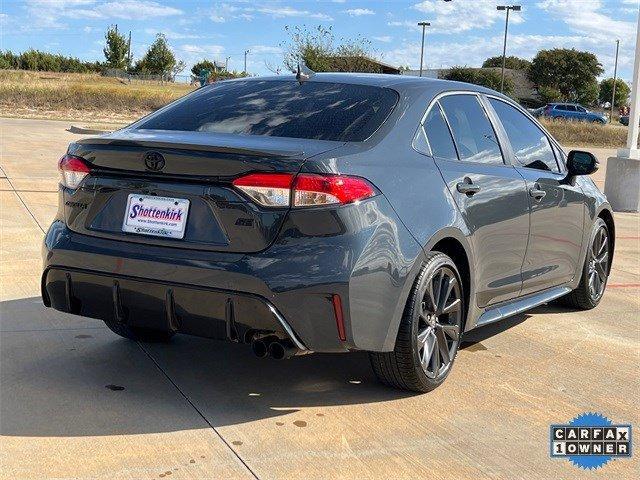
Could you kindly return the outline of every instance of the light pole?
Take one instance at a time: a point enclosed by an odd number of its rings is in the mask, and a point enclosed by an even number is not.
[[[245,50],[244,53],[244,73],[248,72],[247,71],[247,56],[250,52],[250,50]]]
[[[609,123],[612,123],[613,119],[613,115],[616,91],[617,75],[618,54],[619,52],[619,38],[616,42],[616,50],[614,66],[614,72],[612,92],[612,97],[610,109],[610,116]]]
[[[501,87],[500,91],[503,92],[504,88],[504,77],[506,57],[506,49],[508,28],[509,14],[510,10],[517,11],[521,10],[521,5],[500,5],[496,6],[497,10],[502,11],[506,10],[506,17],[504,38],[503,49],[502,62],[501,83]]]
[[[425,33],[426,27],[431,25],[430,22],[419,22],[418,25],[422,27],[422,41],[421,46],[420,67],[420,71],[419,76],[422,77],[423,69],[423,59],[424,49]]]

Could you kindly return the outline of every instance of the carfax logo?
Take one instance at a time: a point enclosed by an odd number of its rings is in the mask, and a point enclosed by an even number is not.
[[[631,425],[615,425],[606,417],[598,413],[585,413],[578,416],[565,425],[551,425],[550,430],[550,453],[552,458],[566,458],[578,467],[585,469],[596,469],[602,467],[612,459],[618,457],[631,457],[632,435]]]

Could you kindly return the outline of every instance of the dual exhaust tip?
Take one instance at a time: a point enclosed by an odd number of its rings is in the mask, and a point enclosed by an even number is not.
[[[283,341],[274,336],[266,336],[268,337],[255,338],[251,343],[252,352],[259,358],[265,358],[269,356],[276,360],[280,360],[292,357],[300,353],[300,350],[294,346],[287,340]]]

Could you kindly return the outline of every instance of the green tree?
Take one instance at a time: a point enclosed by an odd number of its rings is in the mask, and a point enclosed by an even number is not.
[[[539,51],[533,60],[528,73],[529,78],[538,88],[545,87],[558,91],[561,95],[561,100],[570,101],[579,101],[590,104],[597,100],[597,76],[603,72],[602,66],[595,55],[589,52],[580,51],[573,49],[553,49]]]
[[[169,47],[165,34],[158,33],[153,43],[141,59],[136,64],[134,70],[140,72],[157,75],[170,75],[177,63],[175,56]]]
[[[500,90],[501,80],[501,75],[498,71],[464,67],[453,67],[447,71],[443,78],[449,80],[464,82],[487,87],[496,90]],[[504,93],[507,95],[513,95],[514,91],[514,84],[512,79],[505,76],[504,89]]]
[[[616,79],[616,88],[614,106],[619,107],[627,104],[630,92],[630,89],[626,82],[621,79]],[[603,104],[612,100],[614,79],[613,78],[603,79],[600,84],[599,97],[599,101]]]
[[[370,41],[360,36],[355,39],[342,39],[336,40],[331,27],[319,26],[310,30],[305,25],[292,27],[285,25],[285,31],[289,36],[289,40],[281,44],[284,50],[284,65],[290,71],[296,71],[299,60],[303,60],[307,67],[316,72],[363,72],[380,73],[380,67],[371,60]]]
[[[200,75],[200,71],[203,69],[207,69],[208,70],[213,74],[216,70],[215,64],[211,61],[206,59],[203,59],[203,60],[193,65],[191,69],[191,73],[196,76]]]
[[[528,60],[514,56],[507,56],[505,59],[505,68],[509,69],[520,70],[527,70],[532,63]],[[483,68],[502,67],[502,56],[495,56],[486,59],[482,65]]]
[[[116,26],[110,26],[105,35],[106,44],[103,51],[106,60],[106,64],[109,68],[120,69],[126,69],[128,61],[127,57],[128,47],[127,39],[119,33]]]

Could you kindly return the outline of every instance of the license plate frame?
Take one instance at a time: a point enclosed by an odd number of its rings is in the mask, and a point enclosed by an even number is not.
[[[133,193],[128,195],[122,226],[122,232],[164,238],[183,239],[185,234],[190,204],[188,199],[148,195]]]

